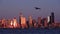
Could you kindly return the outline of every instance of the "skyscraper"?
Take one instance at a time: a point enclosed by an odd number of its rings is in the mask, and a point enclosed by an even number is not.
[[[36,20],[34,18],[32,21],[32,26],[36,28],[37,24]]]
[[[28,18],[29,22],[29,26],[31,29],[32,25],[32,16],[29,16]]]
[[[54,12],[52,12],[51,15],[51,23],[54,23]]]
[[[6,19],[4,17],[2,20],[2,25],[4,29],[6,25]]]
[[[48,19],[47,21],[49,24],[50,20],[50,16],[48,16],[47,19]]]
[[[41,20],[42,26],[44,26],[44,19]]]
[[[0,20],[0,29],[2,26],[2,20]]]
[[[29,27],[29,21],[28,20],[26,21],[27,27],[28,29]]]
[[[47,19],[48,24],[51,24],[51,16],[48,16]]]
[[[17,20],[14,16],[13,21],[13,25],[15,29],[17,26]]]
[[[25,17],[21,17],[21,24],[22,28],[26,28],[27,27],[26,24],[26,18]]]
[[[47,24],[48,19],[46,18],[44,18],[41,20],[42,26],[40,27],[45,28],[43,27],[47,28],[48,26],[48,22]]]
[[[46,18],[44,18],[44,26],[46,29],[48,25],[47,21],[49,20]]]
[[[23,14],[21,12],[19,15],[19,20],[20,28],[22,28],[21,23],[21,17],[23,17]]]
[[[40,29],[41,23],[41,17],[38,17],[37,21],[38,19],[38,26]]]

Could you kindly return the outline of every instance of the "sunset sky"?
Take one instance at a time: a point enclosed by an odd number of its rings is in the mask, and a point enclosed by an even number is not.
[[[60,0],[0,0],[0,18],[1,18],[5,17],[6,19],[15,17],[15,15],[18,20],[19,14],[21,11],[25,17],[28,18],[29,15],[33,15],[31,16],[35,19],[37,19],[38,16],[44,17],[48,17],[46,16],[50,15],[51,12],[54,12],[55,14],[55,20],[59,22],[60,22]],[[42,9],[38,10],[37,10],[33,7],[38,7]]]

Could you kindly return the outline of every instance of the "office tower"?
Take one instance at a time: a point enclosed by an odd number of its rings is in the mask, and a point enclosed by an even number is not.
[[[0,29],[2,26],[2,20],[0,20]]]
[[[21,23],[21,17],[23,17],[23,14],[21,12],[19,15],[19,20],[20,28],[22,28]]]
[[[38,28],[38,24],[36,23],[34,23],[34,28]]]
[[[43,28],[48,26],[47,19],[48,18],[44,18],[41,20],[42,26],[41,27]]]
[[[51,16],[49,16],[47,17],[48,21],[47,19],[48,24],[52,24],[52,21]]]
[[[48,16],[48,26],[51,28],[55,27],[54,26],[54,19],[52,15],[50,16]]]
[[[32,26],[32,16],[29,16],[28,18],[29,24],[30,29]]]
[[[11,20],[9,19],[7,20],[6,21],[6,28],[10,28],[11,22]]]
[[[44,27],[47,28],[48,26],[48,22],[47,24],[48,19],[46,18],[44,18]]]
[[[42,26],[44,26],[44,19],[41,19]]]
[[[19,19],[20,29],[21,27],[21,18],[19,14]]]
[[[17,26],[17,20],[15,16],[13,19],[13,25],[15,29]]]
[[[2,23],[2,20],[0,20],[0,23]]]
[[[3,24],[7,21],[6,20],[4,17],[2,20],[2,24]]]
[[[11,21],[11,19],[8,19],[7,21],[7,25],[10,25]]]
[[[52,12],[51,15],[51,23],[54,23],[54,12]]]
[[[13,26],[13,22],[12,19],[10,25]]]
[[[29,21],[26,21],[27,27],[28,29],[29,27]]]
[[[41,24],[41,17],[38,17],[37,21],[38,19],[38,28],[40,28]]]
[[[48,27],[50,27],[51,21],[51,16],[48,16],[47,19]]]
[[[47,19],[48,19],[47,21],[49,24],[50,20],[50,16],[48,16]]]
[[[34,18],[32,22],[33,23],[33,27],[36,28],[38,28],[38,25],[36,24],[38,24]]]
[[[27,27],[26,22],[26,18],[25,17],[21,17],[21,25],[23,29]]]
[[[47,18],[48,20],[47,19],[48,24],[51,24],[51,16],[48,16]]]
[[[14,28],[14,24],[13,20],[10,20],[7,22],[8,24],[7,24],[7,28]],[[10,23],[8,23],[9,22],[10,21]]]
[[[6,19],[4,17],[2,20],[2,27],[5,28],[6,24]]]

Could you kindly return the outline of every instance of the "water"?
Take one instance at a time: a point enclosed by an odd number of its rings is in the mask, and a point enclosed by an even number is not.
[[[60,28],[50,29],[5,29],[1,28],[0,30],[0,34],[60,34]]]

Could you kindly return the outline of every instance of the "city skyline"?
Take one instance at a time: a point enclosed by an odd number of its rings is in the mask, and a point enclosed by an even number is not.
[[[4,33],[9,34],[59,34],[60,32],[60,0],[0,0],[0,33],[2,34],[6,34]]]
[[[19,18],[17,18],[20,20],[17,20],[16,16],[15,18],[14,16],[13,19],[6,19],[4,18],[0,19],[0,28],[23,28],[21,29],[28,28],[60,28],[60,22],[56,22],[55,19],[55,17],[54,12],[51,12],[51,15],[48,16],[43,18],[39,16],[38,15],[37,20],[32,18],[31,14],[28,18],[28,21],[26,18],[22,13],[19,14]]]
[[[60,0],[0,0],[0,18],[4,18],[3,17],[10,19],[8,18],[13,18],[15,15],[18,19],[19,12],[22,12],[26,17],[27,19],[29,15],[32,15],[32,17],[37,19],[38,16],[46,17],[46,16],[50,15],[51,12],[54,12],[55,14],[55,20],[58,22],[60,22],[60,14],[59,16],[60,12]],[[37,10],[33,7],[37,7],[42,9],[41,10]]]

